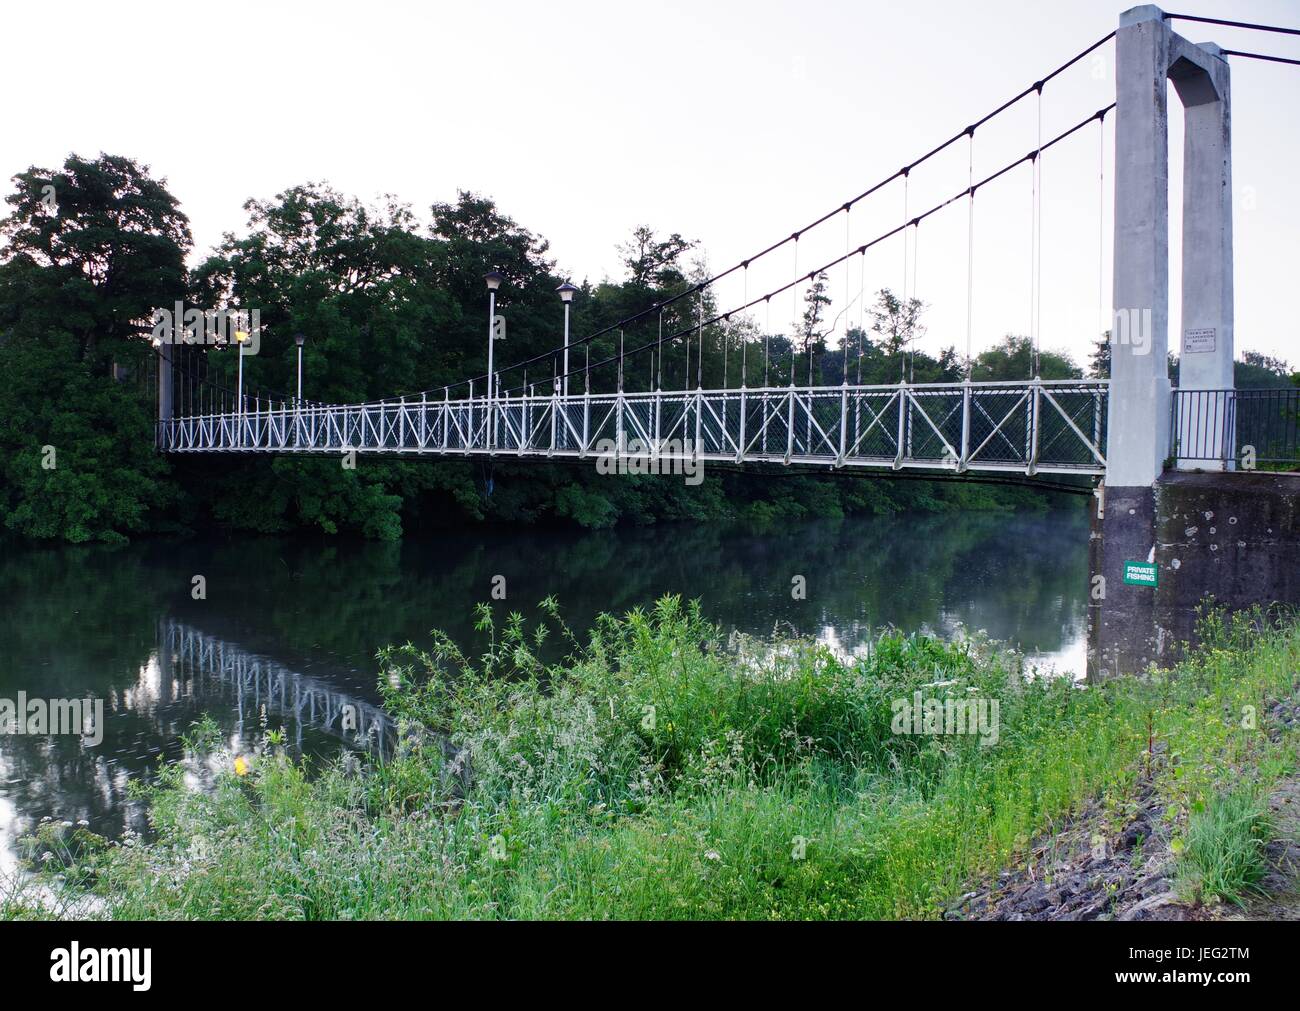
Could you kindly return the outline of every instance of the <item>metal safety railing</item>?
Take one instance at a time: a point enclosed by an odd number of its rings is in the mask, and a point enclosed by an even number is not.
[[[1290,467],[1300,466],[1300,388],[1200,390],[1175,389],[1172,393],[1171,428],[1171,455],[1183,466],[1199,462],[1224,466],[1231,463],[1251,470],[1259,465]]]
[[[352,450],[374,453],[468,456],[673,458],[874,468],[1101,475],[1105,470],[1107,382],[1103,380],[1041,381],[668,391],[536,396],[445,400],[417,399],[355,405],[268,406],[250,411],[174,418],[158,422],[158,448],[170,453],[338,453]]]

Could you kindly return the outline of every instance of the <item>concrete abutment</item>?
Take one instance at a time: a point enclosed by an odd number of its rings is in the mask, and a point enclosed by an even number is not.
[[[1168,472],[1149,487],[1106,488],[1101,499],[1094,500],[1091,532],[1088,671],[1089,680],[1144,671],[1149,665],[1166,666],[1176,660],[1184,643],[1195,643],[1197,609],[1208,596],[1230,612],[1275,603],[1300,606],[1300,473]],[[1127,562],[1155,563],[1155,586],[1124,581]]]

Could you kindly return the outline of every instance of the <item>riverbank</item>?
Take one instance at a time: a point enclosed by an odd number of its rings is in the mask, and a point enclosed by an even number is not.
[[[230,754],[210,724],[194,728],[186,761],[170,766],[147,794],[157,839],[109,844],[74,826],[45,825],[32,855],[61,903],[55,913],[133,918],[931,918],[943,916],[977,883],[1029,864],[1041,839],[1089,812],[1104,812],[1090,845],[1118,851],[1128,814],[1139,807],[1178,854],[1171,882],[1192,905],[1249,897],[1266,872],[1267,797],[1297,767],[1297,730],[1276,715],[1299,688],[1300,625],[1209,620],[1204,645],[1171,672],[1086,688],[1060,678],[1025,678],[1020,659],[977,641],[951,645],[928,637],[882,636],[867,656],[845,659],[807,640],[726,642],[697,609],[667,597],[650,612],[601,618],[580,642],[549,603],[537,624],[480,613],[483,655],[467,657],[448,639],[385,651],[381,684],[386,704],[405,728],[402,752],[380,767],[342,760],[311,775],[287,756],[273,728],[252,753]],[[0,899],[2,916],[40,915],[31,892]],[[569,659],[549,666],[537,658],[544,641],[566,639]],[[186,784],[196,775],[213,779],[207,792]]]

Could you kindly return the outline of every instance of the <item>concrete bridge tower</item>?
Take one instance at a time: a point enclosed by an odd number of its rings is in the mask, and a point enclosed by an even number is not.
[[[1180,641],[1191,637],[1196,604],[1208,593],[1231,607],[1300,597],[1295,485],[1277,475],[1232,473],[1234,378],[1230,69],[1218,45],[1192,43],[1173,31],[1160,8],[1144,4],[1122,13],[1116,37],[1116,103],[1113,321],[1106,477],[1095,502],[1090,548],[1089,676],[1134,672],[1168,657]],[[1169,369],[1168,82],[1172,82],[1183,107],[1185,127],[1182,229],[1182,290],[1179,389],[1203,394],[1180,393],[1180,413],[1177,429],[1171,422],[1172,395]]]

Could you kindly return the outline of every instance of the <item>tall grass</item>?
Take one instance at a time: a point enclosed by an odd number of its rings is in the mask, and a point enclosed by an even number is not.
[[[1119,811],[1149,774],[1169,797],[1170,832],[1184,832],[1190,812],[1242,769],[1285,768],[1290,751],[1238,718],[1242,708],[1294,691],[1300,638],[1294,625],[1238,619],[1207,624],[1208,644],[1171,672],[1084,688],[1060,678],[1026,678],[1017,660],[977,642],[954,645],[919,636],[884,634],[865,657],[846,660],[805,639],[727,644],[696,607],[669,596],[647,611],[600,618],[583,640],[566,627],[553,601],[544,601],[538,623],[479,610],[484,652],[469,657],[441,634],[426,649],[407,644],[381,653],[384,702],[402,725],[403,743],[391,761],[363,769],[344,761],[311,772],[285,755],[272,734],[246,776],[237,775],[210,728],[198,727],[189,742],[193,758],[219,770],[212,790],[193,791],[177,766],[146,791],[157,839],[90,848],[63,868],[66,880],[102,898],[104,914],[122,917],[740,918],[757,919],[932,917],[968,882],[1019,859],[1031,839],[1100,794]],[[969,736],[912,736],[893,733],[891,703],[920,691],[933,698],[998,700],[1001,734],[993,747]]]
[[[1180,839],[1179,884],[1190,897],[1203,900],[1217,899],[1243,906],[1248,896],[1257,892],[1267,870],[1265,851],[1271,829],[1267,805],[1256,786],[1247,784],[1214,794],[1206,803],[1198,803],[1189,816],[1185,840]]]

